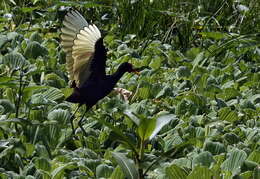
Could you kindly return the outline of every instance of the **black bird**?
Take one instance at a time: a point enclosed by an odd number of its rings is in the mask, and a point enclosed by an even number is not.
[[[87,111],[101,99],[108,95],[111,92],[118,81],[123,75],[126,72],[133,72],[138,73],[138,71],[133,68],[132,64],[126,62],[121,64],[115,73],[111,75],[106,75],[105,71],[106,61],[107,57],[106,56],[107,51],[103,43],[103,38],[98,28],[93,24],[89,24],[79,12],[75,10],[70,10],[66,15],[63,21],[64,26],[61,30],[61,44],[63,48],[66,53],[66,63],[70,82],[73,89],[73,93],[65,100],[70,102],[79,104],[77,111],[81,105],[86,104],[86,110],[83,115],[78,124],[82,131],[85,132],[82,126],[83,117]],[[71,122],[73,133],[75,132],[72,119],[71,117]]]

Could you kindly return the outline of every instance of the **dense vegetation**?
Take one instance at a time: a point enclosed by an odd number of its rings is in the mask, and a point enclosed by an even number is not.
[[[223,178],[260,179],[260,174],[260,27],[260,0],[131,0],[105,1],[11,0],[2,0],[0,14],[0,166],[0,178],[110,178],[114,179],[131,178],[217,179]],[[107,73],[113,73],[120,63],[127,61],[132,63],[137,67],[144,67],[140,76],[129,74],[124,75],[117,86],[129,90],[134,94],[126,100],[119,94],[114,92],[97,104],[85,117],[84,126],[87,136],[79,128],[73,137],[69,119],[78,105],[63,101],[70,93],[65,65],[65,55],[61,48],[59,36],[63,18],[69,7],[77,8],[88,21],[95,23],[106,34],[105,43],[109,50],[107,66]],[[84,110],[83,106],[75,116],[74,122],[76,126]]]

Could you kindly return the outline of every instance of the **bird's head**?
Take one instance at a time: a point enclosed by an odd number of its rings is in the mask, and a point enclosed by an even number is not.
[[[98,39],[95,44],[95,51],[106,54],[107,52],[107,51],[103,43],[103,37],[102,37]]]
[[[125,62],[121,64],[119,68],[120,71],[129,72],[130,73],[134,73],[139,75],[139,71],[137,69],[133,68],[133,65],[127,62]]]

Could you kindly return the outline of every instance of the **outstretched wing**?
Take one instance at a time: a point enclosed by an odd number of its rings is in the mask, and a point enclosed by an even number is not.
[[[101,34],[98,28],[94,24],[90,25],[78,11],[73,10],[68,12],[64,19],[63,24],[64,26],[61,30],[62,33],[61,38],[61,43],[63,48],[66,53],[66,63],[69,76],[70,80],[75,83],[78,88],[82,86],[84,82],[88,79],[91,73],[91,68],[90,68],[93,57],[95,50],[95,45],[97,40],[101,38]]]

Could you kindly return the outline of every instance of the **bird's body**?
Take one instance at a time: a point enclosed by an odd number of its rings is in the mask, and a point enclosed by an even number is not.
[[[124,72],[119,71],[112,75],[107,75],[98,79],[95,77],[90,76],[88,80],[79,88],[75,87],[73,93],[65,100],[74,103],[84,104],[88,106],[88,107],[92,107],[94,105],[101,99],[108,95],[113,89],[119,79],[123,76]]]
[[[78,11],[71,10],[73,11],[68,12],[63,21],[64,26],[61,30],[62,32],[61,39],[62,39],[61,43],[66,54],[66,62],[69,78],[71,82],[71,87],[74,88],[72,94],[65,100],[74,103],[78,103],[80,106],[84,104],[87,106],[86,111],[111,92],[118,81],[123,75],[126,72],[136,72],[136,71],[131,64],[126,62],[121,64],[118,69],[114,74],[110,75],[106,75],[105,69],[106,63],[106,49],[103,44],[103,39],[99,30],[94,24],[90,25],[83,17]],[[79,124],[82,130],[84,128]],[[73,129],[73,124],[71,120],[72,126]]]

